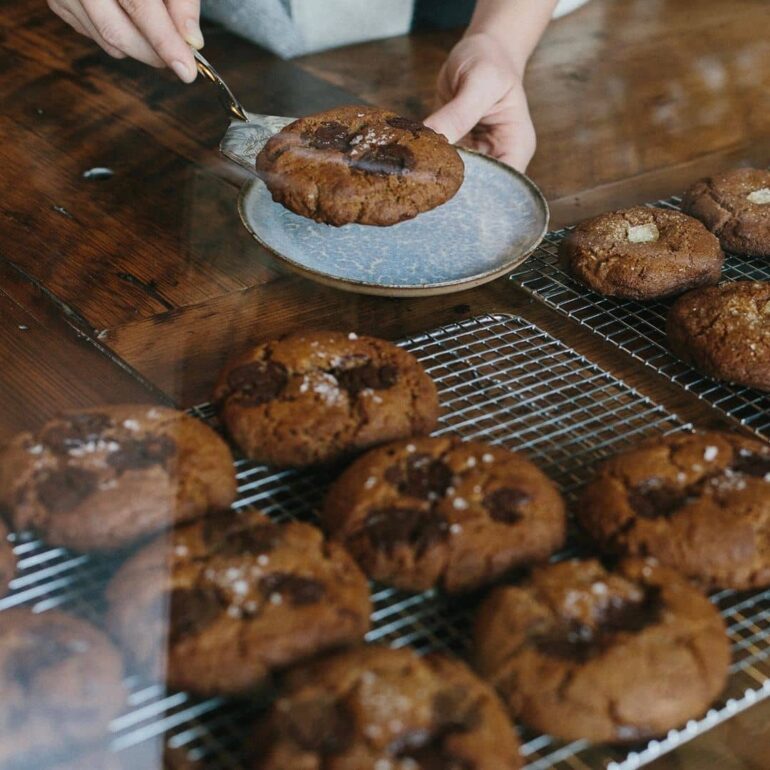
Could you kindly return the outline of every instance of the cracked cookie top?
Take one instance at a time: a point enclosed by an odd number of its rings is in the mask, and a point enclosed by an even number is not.
[[[517,770],[522,765],[516,733],[495,693],[461,662],[437,653],[420,658],[413,650],[366,645],[290,672],[285,689],[265,722],[258,727],[260,750],[252,770],[331,767],[348,770]]]
[[[36,530],[47,543],[82,550],[103,550],[120,548],[173,524],[229,507],[236,495],[235,471],[231,454],[224,440],[204,422],[173,409],[149,405],[113,405],[66,413],[44,424],[38,431],[18,434],[0,454],[0,502],[9,512],[16,530]]]
[[[683,210],[702,221],[719,239],[725,249],[739,253],[758,256],[770,256],[770,171],[761,169],[741,168],[702,179],[693,184],[684,195],[682,203]]]
[[[298,521],[277,525],[257,511],[229,512],[184,526],[146,546],[122,566],[108,587],[109,627],[141,670],[159,678],[165,662],[168,686],[203,694],[241,694],[264,684],[271,672],[322,652],[359,641],[368,629],[371,606],[367,581],[349,555],[337,544],[326,542],[318,528]],[[163,655],[164,639],[169,652]]]
[[[577,225],[560,244],[560,258],[566,269],[587,286],[600,294],[638,300],[650,300],[675,295],[692,288],[716,283],[719,279],[724,258],[718,241],[698,220],[674,210],[638,206],[623,210],[605,213]]]
[[[458,153],[444,138],[419,122],[398,115],[391,111],[361,106],[346,106],[297,120],[270,139],[257,157],[256,168],[275,200],[297,214],[336,226],[352,223],[384,226],[412,218],[449,200],[459,188],[463,180],[464,166]]]
[[[429,433],[435,426],[438,415],[436,386],[411,353],[383,340],[338,332],[314,332],[294,335],[259,345],[229,364],[223,372],[215,389],[214,397],[228,431],[243,451],[252,459],[282,466],[299,466],[331,462],[372,445],[410,435]]]
[[[678,299],[669,310],[666,325],[667,337],[673,353],[703,373],[714,378],[764,390],[770,390],[770,282],[734,281],[714,287],[706,287],[689,292]]]
[[[650,440],[641,446],[611,458],[598,468],[595,478],[583,489],[576,511],[580,524],[606,549],[614,553],[654,557],[709,588],[752,588],[770,584],[770,445],[737,434],[711,432],[694,434],[682,433]]]
[[[663,733],[701,715],[724,688],[731,653],[722,618],[709,600],[677,573],[652,561],[629,559],[614,570],[607,570],[597,561],[570,560],[534,569],[530,579],[521,585],[496,588],[483,603],[476,622],[474,652],[477,670],[496,687],[513,715],[533,728],[567,740],[586,739],[597,742],[637,742]]]
[[[564,544],[565,530],[565,507],[556,486],[537,467],[520,454],[479,442],[464,442],[454,436],[404,440],[371,451],[352,464],[332,486],[324,503],[323,520],[334,538],[344,543],[370,577],[406,590],[424,591],[436,585],[451,593],[467,591],[489,583],[515,568],[544,559]]]

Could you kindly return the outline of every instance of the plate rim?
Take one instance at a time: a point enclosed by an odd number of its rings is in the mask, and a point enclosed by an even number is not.
[[[272,248],[250,223],[245,211],[245,203],[254,186],[265,184],[256,174],[242,185],[239,191],[237,206],[242,224],[255,240],[280,264],[294,273],[320,284],[349,292],[379,296],[400,297],[429,296],[452,293],[477,287],[509,273],[524,262],[538,247],[548,231],[550,220],[550,208],[544,195],[538,186],[531,178],[499,160],[483,153],[469,148],[456,147],[461,154],[473,154],[502,168],[505,172],[518,178],[529,190],[535,200],[539,201],[544,215],[543,230],[533,239],[531,247],[522,253],[489,270],[459,279],[419,285],[391,284],[379,284],[347,278],[334,277],[297,262]]]

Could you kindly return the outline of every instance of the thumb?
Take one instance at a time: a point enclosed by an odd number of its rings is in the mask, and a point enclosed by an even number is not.
[[[484,114],[488,106],[484,100],[484,88],[477,75],[476,71],[471,70],[467,76],[462,78],[452,99],[445,104],[431,115],[424,121],[425,125],[446,136],[449,142],[454,144],[473,129]]]

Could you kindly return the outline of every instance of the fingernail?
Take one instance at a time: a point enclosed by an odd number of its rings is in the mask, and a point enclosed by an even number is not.
[[[204,41],[200,27],[197,21],[193,19],[188,19],[185,25],[187,34],[185,39],[187,43],[197,49],[201,49],[204,45]]]
[[[171,66],[173,70],[182,81],[186,83],[191,83],[195,78],[194,74],[186,64],[178,60],[172,62]]]

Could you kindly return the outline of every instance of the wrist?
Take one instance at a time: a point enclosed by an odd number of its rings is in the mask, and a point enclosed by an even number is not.
[[[475,45],[487,52],[492,54],[499,60],[505,61],[514,76],[522,80],[528,59],[528,54],[502,37],[488,30],[473,30],[469,28],[461,39]]]

